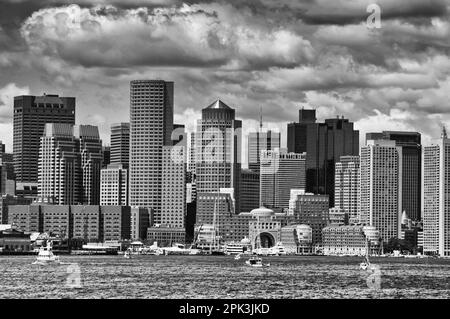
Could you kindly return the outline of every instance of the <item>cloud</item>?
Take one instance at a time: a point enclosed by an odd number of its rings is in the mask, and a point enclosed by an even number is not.
[[[14,83],[10,83],[0,89],[0,123],[7,123],[11,121],[13,114],[14,96],[22,95],[26,95],[30,93],[29,88],[27,87],[19,87]]]
[[[146,8],[128,9],[123,10],[112,6],[90,8],[82,8],[77,5],[39,10],[26,20],[21,29],[22,35],[30,49],[35,55],[42,55],[61,59],[72,64],[87,67],[169,66],[216,67],[223,66],[229,68],[266,68],[272,66],[291,66],[310,61],[314,58],[314,50],[309,42],[293,32],[282,28],[257,26],[246,22],[245,16],[231,6],[184,5],[180,7],[151,9]]]

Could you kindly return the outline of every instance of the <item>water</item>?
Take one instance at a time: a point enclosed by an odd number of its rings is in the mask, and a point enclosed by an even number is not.
[[[126,259],[121,256],[61,256],[62,265],[46,266],[32,265],[34,256],[0,256],[0,298],[450,298],[450,260],[387,258],[373,258],[372,262],[380,267],[380,289],[366,284],[369,273],[358,269],[362,258],[346,257],[311,257],[289,256],[264,258],[264,262],[270,262],[271,267],[263,269],[252,268],[244,265],[245,257],[236,262],[232,256],[136,256],[132,259]],[[74,288],[67,283],[76,283],[76,266],[81,280],[81,288]]]

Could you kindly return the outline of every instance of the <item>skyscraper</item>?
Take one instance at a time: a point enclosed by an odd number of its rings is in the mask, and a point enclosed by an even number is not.
[[[260,174],[249,169],[241,169],[241,188],[240,186],[241,193],[241,212],[249,212],[256,208],[260,207]]]
[[[354,130],[353,123],[346,119],[338,117],[334,119],[326,119],[324,123],[316,123],[315,110],[307,110],[301,109],[299,116],[299,123],[292,123],[288,124],[288,139],[287,144],[289,152],[301,153],[306,152],[306,191],[317,194],[326,194],[330,195],[329,201],[330,207],[334,207],[334,184],[335,164],[341,156],[350,155],[358,155],[359,147],[359,131]]]
[[[450,196],[450,142],[444,128],[441,139],[437,145],[427,146],[424,147],[423,160],[424,165],[423,178],[423,235],[424,243],[423,250],[425,254],[437,254],[441,256],[450,256],[450,203],[448,199]]]
[[[270,130],[266,132],[250,132],[248,136],[248,167],[253,171],[259,173],[260,167],[260,159],[261,151],[266,150],[274,150],[280,148],[280,132],[274,132]]]
[[[128,206],[128,170],[121,165],[115,164],[109,164],[108,167],[101,170],[101,176],[100,199],[100,205],[105,206]]]
[[[162,167],[163,145],[172,145],[171,136],[173,128],[173,107],[174,105],[173,94],[174,83],[161,80],[138,80],[130,82],[130,184],[129,199],[130,205],[143,207],[152,208],[155,215],[155,220],[161,214],[162,180]]]
[[[395,141],[383,140],[368,140],[366,146],[361,147],[360,164],[360,220],[367,225],[374,226],[379,232],[385,244],[392,238],[399,238],[401,230],[402,196],[402,148],[396,146]]]
[[[45,123],[63,123],[75,125],[75,98],[71,97],[60,97],[57,95],[45,95],[43,96],[16,96],[14,99],[14,130],[13,139],[14,169],[17,182],[25,182],[38,183],[38,167],[40,139],[44,132]]]
[[[407,214],[410,219],[415,220],[421,220],[421,193],[422,157],[421,134],[417,132],[384,131],[380,133],[366,133],[366,140],[372,138],[392,140],[396,142],[396,145],[402,147],[402,197],[402,208]]]
[[[349,219],[352,221],[356,221],[358,216],[359,192],[359,186],[360,182],[359,178],[360,172],[360,161],[359,156],[342,156],[335,166],[335,198],[334,205],[348,215]]]
[[[102,141],[99,136],[98,127],[90,125],[76,125],[74,128],[74,135],[78,140],[81,159],[82,193],[82,203],[86,205],[99,205],[100,201],[100,179],[103,160],[102,145]]]
[[[234,188],[234,193],[236,197],[236,213],[239,213],[239,196],[241,160],[240,156],[241,146],[241,132],[242,122],[239,120],[235,120],[235,110],[230,107],[220,100],[218,100],[202,110],[202,119],[198,121],[197,125],[196,154],[196,185],[198,194],[218,192],[222,188]]]
[[[113,164],[123,165],[126,169],[129,165],[130,141],[130,123],[117,123],[111,125],[111,138],[110,163]]]
[[[305,176],[306,154],[287,153],[285,150],[276,150],[272,151],[261,151],[260,183],[260,204],[270,208],[281,208],[288,209],[290,197],[291,189],[305,189]]]
[[[73,126],[70,124],[49,123],[45,125],[44,134],[41,138],[39,155],[38,170],[39,174],[38,193],[38,197],[46,197],[54,199],[55,203],[59,205],[69,205],[82,203],[81,192],[82,183],[81,178],[80,160],[79,145],[73,133]]]

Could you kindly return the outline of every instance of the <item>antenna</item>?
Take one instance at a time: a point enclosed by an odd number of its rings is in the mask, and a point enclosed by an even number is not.
[[[444,124],[442,128],[441,138],[445,139],[447,138],[447,134],[446,129]]]
[[[262,131],[263,125],[262,109],[262,106],[260,106],[260,125],[259,129],[260,127],[260,132]]]

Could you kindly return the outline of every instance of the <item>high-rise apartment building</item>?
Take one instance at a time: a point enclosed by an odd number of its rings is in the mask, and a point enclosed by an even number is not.
[[[162,179],[163,145],[172,145],[171,135],[173,129],[174,83],[160,80],[138,80],[136,81],[131,81],[130,88],[130,178],[129,200],[130,205],[153,209],[155,216],[160,216],[162,203]]]
[[[341,156],[350,155],[355,156],[359,154],[359,131],[354,130],[353,123],[346,119],[338,117],[333,119],[326,119],[324,123],[317,123],[316,120],[315,110],[307,110],[301,109],[299,112],[299,123],[288,123],[288,137],[287,144],[289,152],[301,153],[306,152],[306,191],[317,194],[328,194],[330,207],[334,207],[334,200],[335,162],[339,161]]]
[[[422,174],[422,157],[421,134],[416,132],[388,131],[384,131],[380,133],[366,133],[366,139],[384,139],[396,141],[396,145],[402,147],[402,208],[412,220],[421,220],[421,188],[422,184],[421,180]]]
[[[233,188],[236,201],[236,213],[239,213],[240,178],[241,160],[241,134],[242,122],[235,119],[235,110],[230,107],[220,100],[218,100],[202,110],[202,119],[198,120],[197,129],[197,138],[195,144],[196,148],[195,152],[196,156],[196,185],[198,194],[219,192],[220,188]]]
[[[253,171],[259,173],[260,167],[260,161],[261,151],[268,150],[275,150],[280,148],[280,133],[269,130],[265,132],[250,132],[248,136],[248,142],[247,146],[248,150],[248,167]]]
[[[441,139],[437,145],[425,146],[423,156],[423,240],[423,250],[425,254],[430,254],[450,257],[450,201],[447,199],[450,198],[450,142],[444,128]]]
[[[57,95],[45,95],[43,96],[18,96],[14,97],[13,143],[14,163],[14,169],[17,182],[25,182],[38,183],[38,168],[40,139],[44,132],[45,123],[62,123],[75,125],[75,98],[71,97],[60,97]]]
[[[272,151],[261,151],[260,181],[260,204],[270,208],[281,208],[288,209],[290,197],[291,189],[305,189],[305,178],[306,154],[289,153],[284,150],[276,150]]]
[[[111,125],[111,133],[110,164],[123,165],[124,168],[128,168],[129,164],[130,142],[130,123],[119,123]]]
[[[359,156],[341,156],[340,160],[335,165],[335,191],[334,193],[335,197],[334,206],[346,213],[351,221],[356,221],[358,217],[359,191],[360,161]]]
[[[361,147],[360,162],[360,221],[367,225],[374,226],[379,232],[385,244],[392,238],[399,238],[401,230],[402,198],[402,148],[397,146],[395,141],[385,140],[368,140],[366,146]]]

